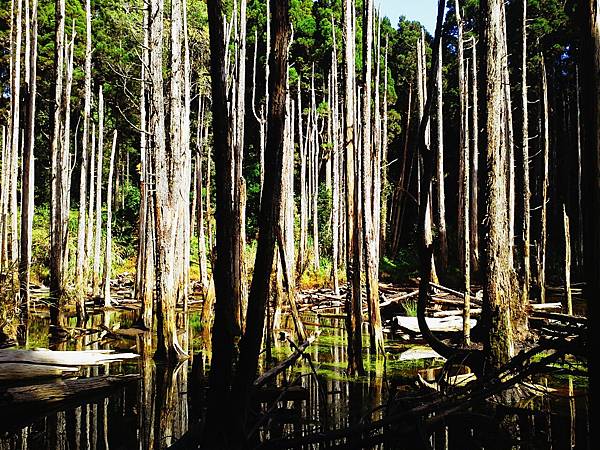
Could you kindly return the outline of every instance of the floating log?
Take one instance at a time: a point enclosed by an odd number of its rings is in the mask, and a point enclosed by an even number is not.
[[[446,317],[459,316],[463,314],[463,310],[446,310],[444,311],[437,311],[433,312],[433,317],[435,318]],[[473,315],[477,315],[481,314],[482,310],[481,308],[477,308],[475,309],[471,309],[471,314]]]
[[[7,430],[28,424],[54,411],[60,411],[72,406],[88,403],[97,398],[105,397],[113,391],[139,379],[139,375],[125,375],[121,376],[108,376],[67,380],[61,382],[8,388],[4,390],[0,396],[0,415],[3,419],[0,423],[0,430]]]
[[[29,381],[47,378],[56,378],[79,372],[79,367],[56,366],[48,365],[41,365],[25,363],[2,363],[0,366],[0,383]]]
[[[2,349],[0,352],[0,364],[7,363],[22,363],[43,364],[59,366],[84,366],[97,365],[129,359],[137,358],[139,355],[132,353],[116,353],[112,350],[96,350],[74,351],[53,351],[46,349],[25,350],[11,349]]]
[[[559,301],[554,303],[543,303],[545,304],[537,303],[533,303],[530,305],[532,309],[532,310],[536,311],[538,310],[553,309],[562,309],[562,305]]]
[[[449,332],[462,331],[462,325],[463,321],[462,317],[456,316],[444,318],[427,318],[425,319],[429,327],[432,332]],[[395,316],[393,319],[397,326],[412,333],[420,333],[417,317]],[[475,319],[471,319],[470,322],[471,327],[475,326],[477,322]]]
[[[444,358],[428,346],[423,347],[419,346],[417,347],[413,347],[402,353],[400,355],[399,361],[409,361],[425,359]]]

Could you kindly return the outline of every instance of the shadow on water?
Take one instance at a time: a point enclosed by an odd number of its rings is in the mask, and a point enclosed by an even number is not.
[[[141,357],[133,361],[111,363],[83,369],[76,375],[81,378],[121,374],[139,374],[138,380],[101,398],[86,398],[59,411],[45,412],[32,411],[25,422],[9,426],[0,419],[0,449],[163,449],[174,444],[203,418],[211,350],[204,343],[200,314],[191,312],[188,320],[180,314],[180,341],[193,357],[174,368],[156,364],[152,359],[155,350],[152,333],[131,329],[137,318],[137,310],[99,312],[90,316],[84,327],[78,327],[74,317],[63,317],[64,328],[53,327],[45,315],[33,315],[22,346],[27,348],[44,347],[59,350],[111,349],[137,352]],[[304,318],[313,331],[318,322],[321,334],[295,366],[279,375],[272,387],[301,385],[301,394],[286,401],[260,400],[253,410],[257,425],[247,433],[252,445],[331,431],[364,424],[382,419],[392,410],[410,406],[410,398],[423,390],[417,386],[417,374],[427,381],[433,381],[443,363],[440,359],[404,360],[401,355],[410,346],[389,337],[386,358],[365,354],[367,374],[357,379],[346,377],[346,340],[343,320],[310,315]],[[347,448],[463,449],[467,448],[590,449],[587,380],[571,376],[538,378],[539,395],[531,395],[519,404],[509,407],[488,402],[474,405],[469,411],[440,418],[431,415],[427,421],[415,420],[416,432],[411,434],[393,433],[377,442],[369,443],[369,436],[358,433],[326,445],[310,444],[302,448],[330,448],[341,443]],[[292,352],[284,337],[274,342],[272,352],[274,359],[281,360]],[[293,323],[284,319],[283,327],[292,335]],[[7,386],[0,385],[0,397]],[[262,359],[261,370],[268,364]]]

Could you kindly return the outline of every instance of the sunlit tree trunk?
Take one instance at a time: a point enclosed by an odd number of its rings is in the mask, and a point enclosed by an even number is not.
[[[335,26],[332,26],[333,31],[332,36],[333,40],[331,84],[332,94],[332,134],[333,138],[332,155],[332,276],[334,293],[339,296],[339,285],[338,266],[340,243],[339,235],[340,221],[340,149],[338,137],[339,135],[339,122],[340,118],[339,111],[338,72],[337,59],[337,44],[336,39]]]
[[[22,188],[20,259],[19,263],[21,307],[21,320],[26,322],[29,312],[29,288],[32,245],[32,237],[34,206],[34,189],[35,185],[34,168],[35,127],[37,82],[37,38],[38,24],[37,15],[38,5],[37,0],[32,0],[31,4],[29,24],[31,28],[27,41],[29,54],[26,82],[27,83],[25,136],[22,165],[23,169]]]
[[[472,140],[470,188],[470,223],[471,269],[474,273],[479,271],[479,260],[480,256],[479,245],[479,201],[478,197],[479,191],[479,113],[478,86],[478,79],[477,66],[478,62],[477,55],[477,41],[473,38],[472,45],[472,62],[471,66],[472,84],[472,104],[471,108],[472,112],[471,116],[472,122],[471,130],[472,134]]]
[[[354,6],[353,0],[344,0],[344,18],[343,31],[344,35],[345,89],[345,137],[344,142],[346,163],[345,167],[346,193],[346,227],[347,233],[346,240],[348,248],[347,252],[346,265],[347,281],[352,285],[347,289],[346,310],[347,314],[346,325],[348,337],[348,370],[350,374],[356,375],[364,372],[362,357],[362,313],[360,267],[360,256],[358,204],[358,185],[355,181],[357,164],[355,146],[356,133],[355,122],[355,35],[353,12]]]
[[[107,192],[107,209],[106,232],[104,267],[103,293],[104,305],[105,307],[109,307],[112,305],[110,287],[112,264],[112,208],[113,200],[112,196],[114,172],[114,164],[117,142],[117,130],[114,130],[109,165],[109,170]]]
[[[85,62],[84,97],[83,124],[82,149],[80,174],[79,207],[76,263],[76,284],[79,290],[79,297],[77,305],[78,309],[78,315],[81,321],[84,321],[86,316],[85,307],[84,289],[85,279],[85,267],[87,260],[87,256],[85,252],[86,234],[87,178],[90,140],[89,135],[91,107],[91,60],[92,56],[91,41],[91,0],[86,0],[85,6],[86,14],[86,39]]]
[[[380,170],[376,163],[373,167],[373,161],[378,159],[374,152],[378,150],[373,148],[372,133],[373,121],[371,108],[372,80],[373,20],[373,3],[369,0],[365,0],[363,18],[363,53],[364,57],[362,73],[363,77],[362,118],[362,160],[361,181],[362,189],[363,229],[364,235],[363,240],[365,260],[366,288],[370,327],[370,345],[372,353],[384,352],[384,343],[379,306],[378,259],[378,243],[375,233],[379,231],[375,226],[374,216],[380,213],[374,209],[374,170]]]
[[[102,183],[103,161],[104,133],[104,105],[103,88],[101,84],[99,89],[98,100],[98,116],[99,120],[97,150],[96,171],[96,199],[95,204],[96,208],[95,212],[96,216],[95,221],[96,221],[94,241],[94,255],[92,281],[93,295],[98,296],[100,292],[100,273],[101,251],[102,229]]]

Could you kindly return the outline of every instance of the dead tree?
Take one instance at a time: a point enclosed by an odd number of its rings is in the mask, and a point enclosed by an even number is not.
[[[448,267],[448,248],[445,211],[445,185],[444,162],[443,119],[443,89],[442,66],[442,45],[440,45],[438,58],[439,60],[437,73],[436,106],[437,113],[436,116],[437,120],[436,124],[437,138],[436,142],[437,146],[436,170],[437,186],[437,204],[438,218],[437,216],[440,247],[440,259],[443,270],[446,271]]]
[[[344,23],[343,28],[345,46],[344,50],[345,72],[345,134],[344,144],[346,164],[345,168],[346,202],[346,240],[348,248],[346,262],[347,281],[352,285],[347,291],[346,308],[347,317],[346,324],[348,339],[348,372],[356,375],[364,373],[362,357],[362,311],[360,265],[360,246],[359,187],[355,180],[358,167],[355,148],[356,135],[355,74],[355,42],[354,4],[353,0],[345,0],[343,4]]]
[[[87,262],[87,257],[85,253],[87,190],[87,178],[90,140],[89,135],[91,107],[91,64],[92,60],[91,37],[91,0],[86,0],[85,8],[86,14],[86,39],[85,62],[84,99],[82,147],[80,175],[79,206],[77,244],[76,265],[76,284],[79,290],[79,300],[77,304],[79,319],[84,322],[86,316],[84,294],[83,290],[85,281],[84,277],[85,273],[85,266]]]
[[[98,97],[98,116],[99,124],[98,129],[96,173],[96,199],[95,203],[96,209],[95,213],[96,215],[95,221],[96,221],[94,241],[94,257],[93,264],[92,285],[93,295],[98,296],[100,292],[100,272],[101,250],[102,228],[102,184],[103,162],[104,132],[104,106],[103,87],[100,85]]]
[[[472,136],[471,169],[470,184],[470,222],[471,270],[475,272],[479,271],[479,258],[480,254],[479,249],[479,202],[478,198],[479,190],[479,105],[478,97],[477,50],[477,42],[474,38],[472,41],[472,61],[471,65],[472,79],[472,97],[471,114],[472,124],[471,128]]]
[[[371,351],[375,353],[384,352],[384,343],[379,306],[378,257],[378,243],[375,235],[379,230],[375,225],[374,217],[380,213],[374,209],[374,170],[379,170],[378,166],[373,168],[373,161],[377,159],[374,153],[372,142],[372,119],[371,105],[373,22],[373,3],[369,0],[365,0],[363,16],[363,52],[364,58],[362,71],[363,83],[361,124],[362,130],[361,180],[362,190],[362,215],[363,235],[362,242],[364,247],[367,301],[370,323],[370,341]]]
[[[549,176],[549,132],[548,127],[549,123],[548,116],[548,104],[547,81],[544,59],[543,56],[541,60],[542,106],[542,121],[543,173],[541,200],[541,225],[540,244],[538,250],[538,285],[540,293],[540,299],[541,303],[545,303],[546,297],[546,264],[547,242],[547,220],[548,198]]]
[[[31,33],[28,26],[26,52],[28,58],[26,82],[26,110],[24,142],[22,166],[22,193],[21,216],[21,241],[19,266],[21,307],[21,321],[27,320],[29,309],[29,287],[32,245],[32,237],[34,206],[34,186],[35,182],[34,173],[35,120],[36,110],[37,78],[37,53],[38,25],[37,14],[38,4],[37,0],[32,0],[29,21]]]
[[[114,172],[114,163],[117,144],[117,130],[115,130],[113,134],[113,138],[109,163],[109,169],[107,193],[107,209],[106,232],[104,267],[103,293],[104,305],[105,307],[109,307],[112,305],[110,287],[112,264],[112,206],[113,200],[112,196]]]
[[[522,186],[522,208],[521,212],[523,227],[521,243],[522,266],[522,301],[526,306],[529,302],[529,292],[531,281],[531,268],[530,243],[531,227],[530,200],[531,196],[530,185],[529,156],[529,120],[527,64],[527,4],[528,0],[522,0],[522,47],[521,74],[521,98],[523,123],[521,148],[522,146],[522,166],[521,170],[522,178],[521,182]]]

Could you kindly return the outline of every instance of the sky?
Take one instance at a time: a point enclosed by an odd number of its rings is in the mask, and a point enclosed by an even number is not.
[[[391,23],[394,27],[398,24],[398,19],[402,14],[411,20],[416,20],[422,23],[431,34],[435,31],[435,25],[437,9],[437,0],[374,0],[375,8],[380,4],[381,10],[381,14],[390,18]]]

